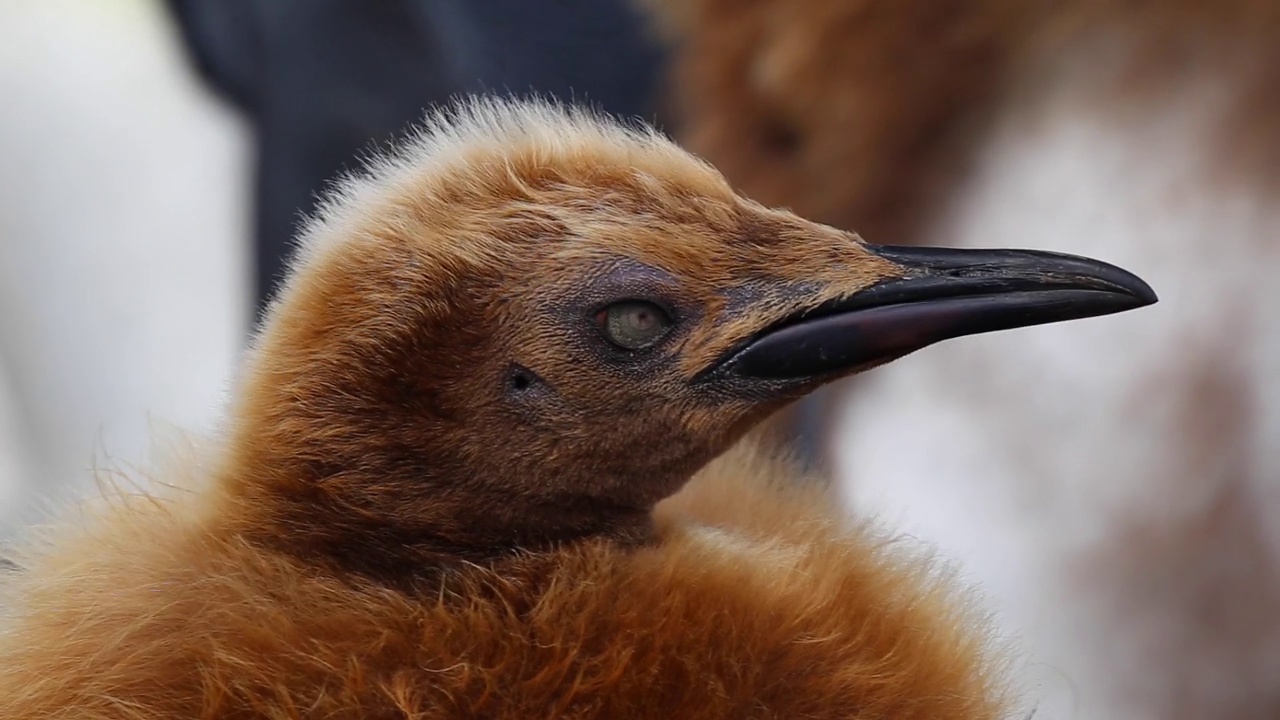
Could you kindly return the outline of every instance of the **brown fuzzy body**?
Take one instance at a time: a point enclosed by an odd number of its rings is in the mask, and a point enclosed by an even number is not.
[[[765,327],[904,272],[851,235],[736,196],[716,172],[657,134],[546,104],[491,101],[437,119],[396,154],[346,182],[304,233],[302,253],[245,366],[230,409],[224,441],[209,459],[161,476],[169,484],[191,472],[202,482],[166,498],[111,493],[102,509],[57,524],[8,580],[0,638],[0,719],[127,718],[815,718],[989,720],[999,715],[1002,685],[986,664],[982,627],[926,563],[836,516],[831,499],[788,467],[744,446],[713,464],[764,417],[832,375],[772,386],[722,372],[721,361]],[[666,305],[671,327],[651,347],[622,348],[598,324],[601,312],[639,297]]]
[[[0,717],[8,718],[588,718],[870,718],[968,720],[1002,717],[995,677],[985,665],[975,623],[929,566],[863,528],[845,526],[826,512],[829,502],[819,485],[796,485],[796,472],[743,446],[718,461],[658,510],[658,542],[631,551],[606,540],[453,571],[415,590],[397,590],[323,572],[228,534],[201,494],[168,500],[118,499],[84,533],[62,537],[31,560],[33,568],[9,590],[8,607],[21,610],[0,635]]]

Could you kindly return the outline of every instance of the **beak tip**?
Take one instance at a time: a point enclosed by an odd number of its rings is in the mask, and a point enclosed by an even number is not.
[[[1115,285],[1134,300],[1133,309],[1149,306],[1155,304],[1159,301],[1158,295],[1148,283],[1133,273],[1116,268],[1114,269],[1123,275]]]

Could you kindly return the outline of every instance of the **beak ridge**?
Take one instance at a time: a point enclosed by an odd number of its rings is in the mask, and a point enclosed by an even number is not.
[[[882,364],[943,340],[956,337],[1123,312],[1156,303],[1157,297],[1151,287],[1137,276],[1114,265],[1078,256],[1030,250],[986,250],[866,245],[866,250],[899,266],[902,275],[878,283],[845,298],[802,309],[756,334],[717,363],[718,368],[744,379],[767,381],[823,381]]]

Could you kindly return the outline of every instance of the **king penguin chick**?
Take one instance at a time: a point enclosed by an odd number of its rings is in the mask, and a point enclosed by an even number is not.
[[[121,494],[101,508],[69,517],[28,548],[9,583],[0,648],[0,718],[823,718],[971,720],[1004,717],[1004,689],[979,624],[930,567],[829,512],[820,492],[795,484],[785,464],[736,443],[764,416],[829,380],[877,365],[949,337],[1126,310],[1156,301],[1142,280],[1105,263],[1044,252],[885,248],[739,197],[716,172],[653,132],[547,103],[488,100],[468,103],[436,117],[401,149],[345,183],[308,226],[287,287],[271,310],[235,390],[225,435],[200,487],[163,497]]]

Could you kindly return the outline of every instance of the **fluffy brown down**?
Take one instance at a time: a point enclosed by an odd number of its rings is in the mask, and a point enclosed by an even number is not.
[[[168,491],[109,493],[97,506],[66,516],[23,551],[6,583],[0,642],[0,718],[861,718],[985,720],[1002,716],[1002,685],[986,658],[981,624],[926,561],[835,515],[823,489],[744,444],[707,467],[780,403],[699,401],[681,381],[754,327],[786,314],[785,302],[765,296],[749,314],[730,316],[711,290],[731,280],[793,276],[821,283],[807,304],[891,276],[893,269],[867,255],[852,270],[832,257],[858,258],[856,238],[741,199],[711,170],[661,138],[544,105],[488,103],[437,123],[367,177],[350,181],[306,233],[306,248],[238,383],[224,439],[201,460],[162,477]],[[646,261],[640,282],[670,282],[654,266],[680,275],[673,303],[690,303],[706,316],[672,340],[678,352],[620,376],[572,337],[578,321],[563,299],[613,281],[620,262],[611,252]]]
[[[947,720],[998,718],[998,696],[973,633],[975,622],[921,565],[862,529],[843,527],[828,516],[820,489],[796,489],[794,470],[743,447],[709,469],[660,511],[662,537],[659,546],[630,552],[604,540],[549,554],[532,554],[489,568],[474,566],[450,571],[433,592],[407,593],[330,574],[235,538],[202,531],[185,503],[170,505],[136,499],[116,505],[96,529],[57,542],[21,586],[18,620],[3,635],[0,716],[7,718],[579,718],[878,718]]]

